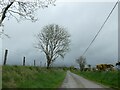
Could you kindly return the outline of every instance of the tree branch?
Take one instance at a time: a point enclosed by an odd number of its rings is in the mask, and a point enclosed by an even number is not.
[[[14,0],[9,4],[7,6],[3,11],[3,13],[0,21],[0,25],[1,25],[6,16],[7,10],[11,7],[15,0]]]

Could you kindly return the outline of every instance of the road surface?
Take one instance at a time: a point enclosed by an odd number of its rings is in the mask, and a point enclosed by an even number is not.
[[[101,90],[106,90],[104,89],[109,87],[105,87],[99,84],[97,84],[94,82],[88,80],[82,77],[70,72],[71,71],[67,71],[67,74],[65,79],[61,87],[62,88],[104,88]]]

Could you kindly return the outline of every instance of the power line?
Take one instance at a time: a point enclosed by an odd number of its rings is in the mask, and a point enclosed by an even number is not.
[[[105,20],[104,22],[95,36],[91,42],[82,55],[83,57],[88,50],[92,44],[95,40],[98,35],[102,29],[109,18],[115,8],[119,2],[119,0],[118,0],[112,9],[108,16]]]

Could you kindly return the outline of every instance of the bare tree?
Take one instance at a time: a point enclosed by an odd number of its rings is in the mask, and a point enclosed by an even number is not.
[[[77,59],[76,60],[76,61],[79,65],[81,71],[83,71],[86,63],[86,58],[85,58],[82,56],[81,56]]]
[[[37,46],[34,46],[44,52],[46,56],[47,62],[47,70],[53,62],[54,62],[60,55],[63,59],[67,51],[69,51],[70,37],[69,33],[65,30],[66,29],[60,26],[55,24],[51,24],[46,26],[42,29],[42,31],[36,35],[37,39],[38,43],[37,41]]]

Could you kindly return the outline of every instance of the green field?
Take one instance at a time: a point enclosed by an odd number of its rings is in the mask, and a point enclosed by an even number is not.
[[[60,86],[62,83],[66,75],[66,71],[65,71],[61,69],[51,69],[47,70],[46,68],[35,67],[29,66],[3,66],[2,68],[3,72],[2,79],[2,88],[56,88],[60,87]]]
[[[120,90],[120,85],[119,87],[120,82],[119,84],[120,77],[119,79],[120,75],[118,72],[119,71],[105,71],[107,72],[103,71],[99,72],[101,71],[94,71],[96,72],[90,71],[83,72],[77,71],[71,71],[73,72],[81,76],[82,76],[87,79],[100,83],[109,87],[112,88],[119,90]]]

